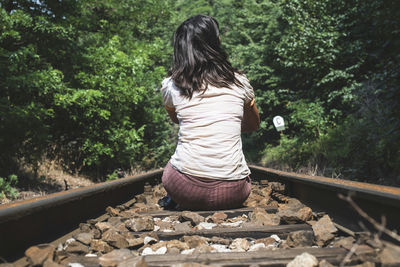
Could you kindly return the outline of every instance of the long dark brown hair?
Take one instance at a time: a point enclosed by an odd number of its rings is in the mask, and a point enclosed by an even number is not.
[[[174,53],[172,66],[168,73],[171,77],[175,84],[180,90],[182,95],[191,98],[194,91],[206,90],[208,85],[219,87],[229,87],[234,84],[242,88],[241,82],[235,77],[235,72],[240,72],[232,67],[225,52],[222,48],[219,36],[219,26],[217,21],[213,17],[202,15],[197,15],[186,20],[179,26],[174,34]]]

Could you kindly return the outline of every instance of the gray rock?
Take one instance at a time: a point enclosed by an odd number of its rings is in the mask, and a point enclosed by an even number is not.
[[[250,222],[256,225],[262,226],[263,225],[279,225],[280,223],[280,219],[281,219],[278,215],[274,214],[269,214],[262,208],[255,208],[253,212],[249,213]]]
[[[249,252],[256,251],[261,251],[266,249],[266,247],[264,243],[257,243],[252,245],[251,245],[248,250]]]
[[[181,231],[179,232],[183,231],[181,232],[191,231],[192,229],[192,225],[190,221],[185,221],[187,222],[178,223],[173,225],[175,231]]]
[[[180,250],[180,251],[184,250],[189,249],[189,247],[187,243],[179,241],[180,240],[171,240],[167,242],[167,249],[176,248]]]
[[[243,238],[237,238],[233,240],[229,247],[232,251],[242,252],[247,251],[250,247],[250,242]]]
[[[132,218],[137,217],[139,216],[137,212],[133,210],[125,210],[121,212],[120,211],[120,216],[124,218]]]
[[[314,239],[314,235],[312,231],[307,231],[301,230],[303,231],[295,231],[288,234],[286,241],[286,245],[290,247],[303,247],[312,246]]]
[[[275,244],[276,242],[277,241],[273,238],[271,237],[267,237],[265,238],[258,239],[254,242],[257,244],[258,243],[262,243],[266,246],[270,246]]]
[[[110,229],[108,230],[102,234],[102,240],[106,242],[112,246],[119,248],[126,248],[130,245],[129,244],[125,237],[117,232],[115,229]]]
[[[355,239],[353,237],[349,236],[350,237],[339,238],[341,239],[337,240],[333,243],[333,247],[342,247],[348,250],[350,250],[353,246],[355,242]]]
[[[144,216],[142,217],[134,218],[127,221],[125,224],[127,228],[132,230],[133,231],[152,231],[154,228],[154,222],[152,217],[150,216]]]
[[[110,223],[106,222],[97,222],[95,225],[95,226],[99,231],[103,233],[104,232],[113,227],[112,226]]]
[[[90,248],[95,251],[97,251],[103,253],[107,253],[113,250],[113,248],[104,241],[103,240],[93,239],[90,244]]]
[[[128,243],[131,248],[143,246],[144,244],[144,238],[140,237],[138,238],[127,238]]]
[[[91,225],[87,223],[81,223],[80,222],[79,227],[82,233],[83,232],[87,232],[85,233],[91,232]]]
[[[295,224],[301,222],[305,222],[310,220],[312,216],[312,211],[309,207],[305,207],[298,209],[300,210],[294,209],[290,208],[280,208],[277,214],[281,219],[283,221],[289,224]]]
[[[167,230],[173,230],[174,228],[174,226],[169,222],[164,221],[160,220],[160,221],[155,222],[155,225],[159,226],[161,228],[158,230],[162,231]]]
[[[180,216],[179,220],[183,222],[186,221],[190,221],[192,224],[194,226],[200,223],[205,221],[205,218],[202,216],[194,212],[187,211],[183,211]]]
[[[195,235],[191,236],[183,236],[182,238],[185,243],[191,248],[196,248],[203,245],[208,245],[207,238],[201,236]]]
[[[305,252],[300,255],[296,256],[293,260],[286,265],[286,267],[317,267],[318,265],[318,261],[316,257],[308,253]]]
[[[28,259],[29,262],[33,265],[41,265],[48,259],[52,260],[55,249],[55,247],[49,244],[42,244],[44,245],[33,246],[29,248],[25,251],[25,255]]]
[[[74,241],[70,243],[69,243],[66,248],[65,251],[69,253],[86,254],[90,251],[89,250],[87,246],[79,242],[75,241]]]
[[[117,249],[119,250],[114,250],[100,257],[99,260],[100,264],[104,267],[114,267],[130,258],[133,258],[134,256],[129,249]]]
[[[178,248],[174,247],[170,248],[168,248],[167,253],[168,254],[180,254],[180,250]]]
[[[195,229],[200,230],[204,230],[204,229],[208,230],[212,229],[218,225],[214,223],[202,222],[200,222],[195,228]]]
[[[98,229],[96,228],[91,231],[93,235],[93,238],[97,239],[101,239],[102,232]]]
[[[221,223],[225,221],[225,219],[227,219],[228,215],[223,212],[217,212],[212,215],[211,219],[213,223]]]
[[[193,254],[197,254],[210,253],[215,250],[210,246],[205,244],[199,246],[194,249]]]
[[[322,246],[326,244],[335,237],[335,233],[339,230],[336,228],[328,215],[325,215],[315,223],[312,227],[315,236],[316,242],[319,246]]]
[[[285,189],[285,185],[281,183],[277,182],[269,182],[269,187],[274,191],[280,193],[284,193]]]
[[[119,216],[119,212],[118,210],[113,208],[109,206],[109,207],[106,208],[106,211],[110,216],[114,217]]]
[[[112,227],[116,227],[120,225],[122,224],[120,223],[124,220],[123,219],[122,217],[110,217],[107,222],[110,224],[111,224]]]
[[[91,242],[93,238],[93,233],[89,233],[91,232],[87,233],[80,233],[75,236],[74,236],[76,240],[86,245],[89,245]]]

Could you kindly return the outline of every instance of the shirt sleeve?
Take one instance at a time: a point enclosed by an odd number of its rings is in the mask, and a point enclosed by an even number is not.
[[[243,84],[244,94],[244,103],[247,104],[251,103],[250,106],[253,102],[254,104],[254,98],[255,96],[254,91],[252,86],[251,86],[249,81],[245,75],[240,75],[239,78],[240,82]]]
[[[175,110],[173,102],[171,88],[172,90],[172,82],[171,78],[167,78],[163,80],[161,90],[163,101],[166,109],[169,110]]]

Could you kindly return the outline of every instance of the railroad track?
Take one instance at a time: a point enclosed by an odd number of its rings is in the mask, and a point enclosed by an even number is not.
[[[297,256],[311,254],[321,264],[327,264],[353,266],[362,262],[380,262],[384,251],[387,266],[400,266],[400,258],[396,258],[399,249],[386,241],[396,244],[396,239],[383,234],[378,241],[371,238],[359,222],[365,220],[344,201],[338,198],[338,193],[345,195],[351,194],[351,199],[361,207],[370,217],[380,221],[381,215],[385,216],[388,229],[399,230],[400,220],[400,189],[332,179],[287,173],[251,165],[253,184],[252,193],[244,208],[222,211],[200,211],[192,212],[172,210],[161,210],[154,202],[165,194],[159,186],[162,170],[79,189],[72,190],[17,203],[0,206],[0,258],[17,266],[41,265],[47,259],[45,265],[79,263],[85,266],[159,266],[178,266],[183,263],[219,266],[285,266]]]

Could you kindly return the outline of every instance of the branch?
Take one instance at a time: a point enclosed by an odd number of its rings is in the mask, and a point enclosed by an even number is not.
[[[386,219],[382,218],[382,224],[379,223],[365,212],[352,200],[351,195],[350,193],[349,195],[345,197],[344,195],[340,194],[339,193],[338,197],[343,200],[347,201],[356,211],[359,215],[360,215],[366,220],[373,225],[375,229],[388,235],[399,242],[400,242],[400,235],[390,230],[385,227],[386,221]]]

